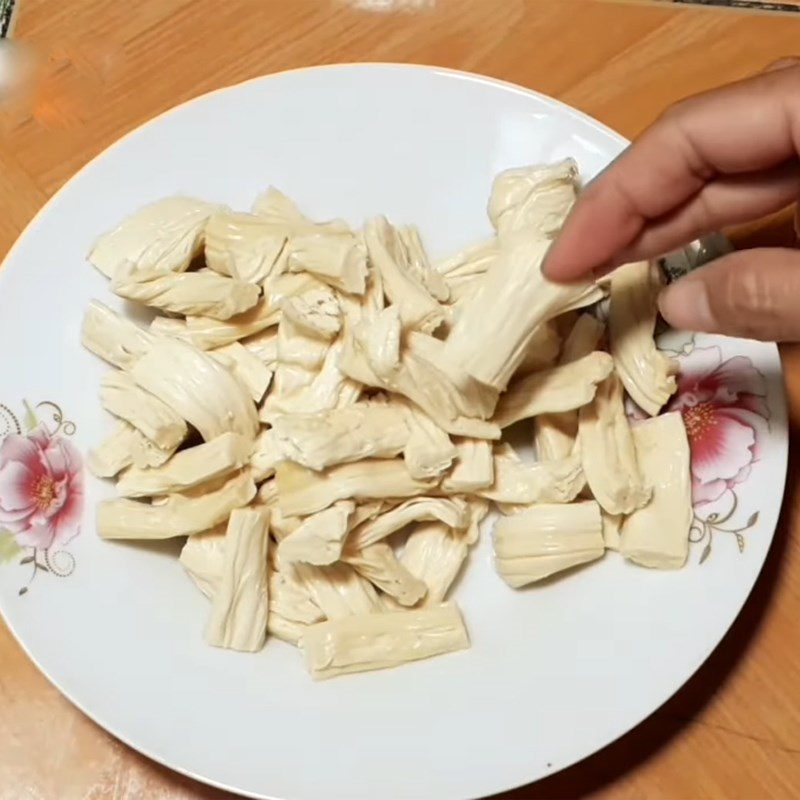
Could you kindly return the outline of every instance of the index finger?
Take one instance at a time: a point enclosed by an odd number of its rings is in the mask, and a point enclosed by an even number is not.
[[[570,281],[602,268],[640,235],[649,222],[677,209],[719,175],[739,174],[771,168],[795,157],[800,150],[800,66],[766,73],[686,99],[669,109],[583,191],[548,255],[544,271],[554,280]]]

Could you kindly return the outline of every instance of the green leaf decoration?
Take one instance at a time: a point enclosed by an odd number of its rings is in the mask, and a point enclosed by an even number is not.
[[[755,511],[749,518],[746,525],[746,528],[750,528],[756,524],[759,518],[759,511]]]
[[[711,552],[711,545],[709,541],[706,545],[702,552],[699,560],[699,564],[703,564],[709,556]]]
[[[28,401],[24,401],[25,412],[24,421],[25,430],[29,432],[35,429],[39,423],[33,408]]]
[[[20,553],[22,549],[17,543],[12,532],[5,530],[0,530],[0,563],[5,563],[12,560]]]
[[[20,597],[28,592],[28,587],[22,587],[18,593]]]

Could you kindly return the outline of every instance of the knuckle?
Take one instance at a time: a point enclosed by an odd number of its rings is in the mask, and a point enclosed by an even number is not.
[[[664,125],[673,125],[678,124],[679,120],[682,119],[685,113],[686,105],[689,102],[686,98],[675,102],[670,105],[660,113],[657,119],[657,123]]]
[[[686,119],[692,115],[698,104],[703,102],[704,94],[688,96],[673,102],[663,111],[660,117],[661,121],[677,127],[682,127],[685,123]]]
[[[775,286],[768,280],[768,276],[754,269],[745,269],[740,272],[729,271],[724,277],[719,292],[715,294],[720,300],[722,307],[719,311],[728,319],[739,334],[751,338],[758,338],[758,332],[764,329],[766,323],[774,319],[780,309]]]
[[[790,68],[800,65],[800,59],[796,56],[783,56],[767,65],[766,71],[778,70]]]
[[[702,108],[703,102],[702,96],[684,98],[668,108],[659,119],[658,125],[664,130],[669,132],[670,142],[677,155],[700,184],[709,180],[714,175],[714,169],[708,162],[697,143],[698,137],[696,129],[697,110]]]
[[[784,87],[794,92],[800,92],[800,61],[796,59],[783,59],[779,63],[782,66],[774,67],[768,74],[768,79],[778,85],[783,89]]]

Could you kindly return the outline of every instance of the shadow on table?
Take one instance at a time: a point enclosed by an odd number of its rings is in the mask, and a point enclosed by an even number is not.
[[[668,702],[633,730],[605,748],[579,763],[556,774],[530,785],[495,796],[493,800],[576,800],[608,788],[627,773],[643,764],[664,747],[701,713],[716,692],[722,688],[753,640],[770,606],[785,561],[784,556],[795,519],[795,502],[800,496],[800,419],[792,419],[792,410],[800,409],[800,404],[790,400],[800,401],[800,344],[782,348],[790,402],[789,435],[789,460],[786,489],[783,508],[774,540],[761,574],[742,612],[720,644],[700,669]]]

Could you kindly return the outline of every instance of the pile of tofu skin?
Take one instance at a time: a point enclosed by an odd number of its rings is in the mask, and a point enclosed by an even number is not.
[[[494,179],[488,210],[495,235],[451,257],[432,263],[417,229],[374,217],[357,232],[341,220],[314,223],[277,189],[269,188],[246,213],[187,197],[169,197],[142,208],[98,239],[88,256],[116,296],[151,309],[156,314],[147,328],[95,300],[85,312],[82,344],[114,368],[100,381],[100,401],[117,425],[87,456],[93,475],[115,481],[118,497],[98,504],[97,532],[107,540],[153,540],[185,536],[179,562],[209,601],[205,634],[209,645],[258,652],[271,636],[299,646],[314,679],[388,667],[469,647],[463,616],[448,594],[478,540],[484,518],[495,509],[492,537],[497,574],[511,587],[521,587],[602,558],[609,548],[642,567],[673,569],[685,564],[692,513],[688,443],[680,413],[658,414],[676,389],[676,364],[657,350],[653,338],[661,273],[652,263],[628,264],[603,281],[556,285],[542,276],[542,260],[576,198],[579,176],[574,161],[506,170]],[[531,441],[537,459],[523,458],[507,441],[511,426]],[[631,404],[644,420],[630,423]],[[606,315],[595,311],[605,297]]]

